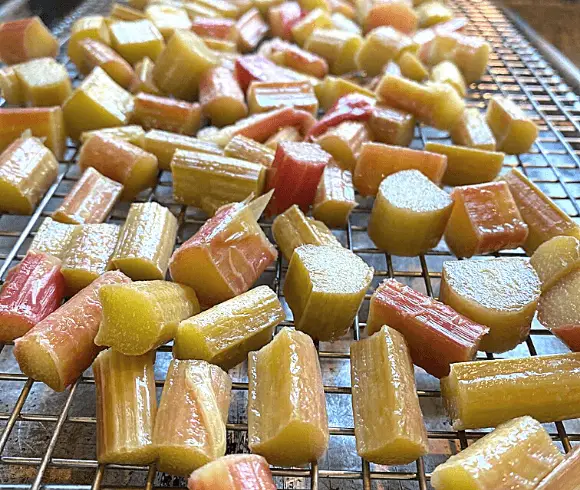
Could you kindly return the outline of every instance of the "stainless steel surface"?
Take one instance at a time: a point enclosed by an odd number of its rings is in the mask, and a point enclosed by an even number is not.
[[[45,488],[55,489],[184,487],[184,480],[156,472],[154,468],[98,464],[95,459],[95,397],[91,370],[65,393],[57,393],[23,375],[14,360],[11,345],[0,346],[0,489]],[[490,95],[500,93],[514,98],[541,126],[540,136],[531,153],[506,157],[505,170],[517,165],[574,219],[579,220],[580,178],[580,100],[558,74],[503,15],[501,11],[486,0],[452,0],[455,10],[470,19],[469,32],[486,37],[494,49],[485,78],[469,90],[468,105],[483,109]],[[319,347],[331,429],[329,453],[316,465],[302,468],[274,468],[278,488],[305,488],[335,490],[404,489],[427,489],[431,470],[449,456],[486,431],[453,432],[444,413],[436,379],[416,368],[417,387],[430,438],[430,454],[415,463],[404,466],[383,467],[366,463],[357,456],[353,434],[348,351],[349,343],[363,336],[370,290],[350,337],[332,344],[321,343]],[[428,255],[412,258],[388,256],[377,250],[367,236],[366,229],[371,200],[359,198],[360,205],[353,215],[346,229],[334,230],[339,239],[376,269],[372,289],[385,277],[394,277],[416,289],[437,297],[442,263],[453,259],[443,242]],[[76,148],[70,144],[58,178],[32,216],[0,216],[0,277],[23,257],[41,220],[55,209],[79,176],[79,169],[75,166]],[[228,427],[228,452],[247,451],[246,417],[247,379],[243,365],[229,372],[235,382]],[[203,222],[203,216],[197,210],[176,205],[172,200],[170,173],[163,172],[154,191],[140,195],[140,200],[153,200],[169,207],[179,217],[179,243],[191,236]],[[529,340],[501,357],[517,357],[566,351],[565,346],[535,322]],[[545,425],[552,436],[565,451],[580,443],[580,421]],[[64,39],[73,19],[92,13],[107,11],[110,1],[86,0],[62,21],[53,24],[54,31]],[[260,282],[271,286],[280,293],[287,264],[280,260],[266,271]],[[448,141],[448,135],[430,128],[417,128],[413,147],[421,148],[426,140]],[[171,354],[171,346],[162,346],[157,355],[156,374],[160,391]],[[122,223],[128,208],[128,204],[118,204],[109,221]],[[521,249],[497,254],[504,256],[525,255]],[[78,84],[73,64],[66,64]],[[262,227],[270,233],[270,223],[265,221]],[[288,310],[287,326],[291,324],[291,312]],[[479,359],[493,356],[480,353]]]

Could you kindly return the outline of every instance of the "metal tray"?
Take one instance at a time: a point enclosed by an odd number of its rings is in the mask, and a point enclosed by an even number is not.
[[[185,480],[157,472],[154,466],[100,465],[95,461],[95,397],[91,370],[64,393],[56,393],[42,384],[34,382],[20,372],[12,354],[12,345],[0,345],[0,490],[43,487],[56,489],[185,487]],[[580,101],[563,78],[563,72],[556,71],[503,13],[487,0],[451,0],[456,12],[470,19],[469,33],[484,36],[494,48],[487,74],[469,90],[468,105],[483,109],[492,94],[510,95],[540,124],[540,135],[530,154],[506,157],[504,171],[517,165],[571,216],[579,220],[580,178]],[[368,490],[373,489],[428,489],[430,471],[449,457],[486,431],[453,432],[443,410],[438,381],[416,368],[417,387],[430,438],[430,454],[411,465],[385,467],[366,463],[356,455],[350,394],[348,344],[362,335],[367,315],[369,293],[355,323],[351,336],[333,344],[321,343],[319,349],[328,407],[331,438],[327,455],[317,464],[302,468],[273,468],[277,486],[286,489]],[[376,269],[372,289],[386,277],[394,277],[416,289],[436,297],[438,293],[442,262],[454,259],[443,243],[427,255],[411,258],[388,256],[377,250],[367,236],[366,227],[372,200],[359,198],[359,204],[346,228],[333,230],[343,243]],[[78,167],[74,165],[77,148],[70,142],[57,179],[32,216],[0,216],[0,277],[23,257],[42,218],[51,214],[79,176]],[[228,428],[228,453],[247,451],[246,416],[247,384],[245,365],[230,371],[234,385]],[[179,218],[179,243],[191,236],[205,220],[196,209],[176,205],[172,200],[171,173],[163,172],[154,191],[138,196],[141,201],[153,200],[169,207]],[[86,0],[68,12],[64,19],[58,19],[58,9],[66,2],[44,2],[44,14],[52,19],[51,27],[64,44],[72,22],[83,15],[107,12],[111,2],[106,0]],[[515,357],[562,352],[568,350],[536,322],[527,341],[501,357]],[[562,449],[569,451],[573,445],[580,444],[580,420],[545,425]],[[260,280],[280,293],[287,265],[280,259]],[[418,127],[412,147],[421,148],[426,140],[448,141],[448,134],[426,127]],[[157,387],[160,391],[171,355],[171,346],[163,346],[158,352],[156,366]],[[110,222],[123,222],[129,205],[118,204],[110,217]],[[79,79],[74,67],[64,56],[60,57],[78,85]],[[521,249],[497,254],[503,256],[525,255]],[[269,235],[271,223],[263,222],[264,228]],[[288,314],[286,325],[291,325],[291,312],[286,307]],[[28,4],[19,0],[11,0],[12,4]],[[30,15],[25,6],[20,15]],[[557,57],[551,57],[552,63],[560,63]],[[480,352],[479,358],[493,358]]]

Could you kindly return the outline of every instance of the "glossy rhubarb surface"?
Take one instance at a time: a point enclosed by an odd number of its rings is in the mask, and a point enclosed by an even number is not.
[[[407,464],[426,454],[428,450],[427,434],[416,390],[413,366],[407,344],[402,334],[387,326],[383,326],[378,332],[366,339],[354,343],[350,346],[352,397],[357,453],[368,461],[382,465]]]
[[[321,180],[317,189],[313,205],[313,214],[314,218],[321,221],[327,225],[333,227],[344,227],[347,223],[350,213],[357,205],[351,172],[342,169],[332,162],[325,167]]]
[[[175,133],[190,135],[195,134],[199,128],[201,123],[201,106],[197,103],[191,103],[160,96],[142,93],[139,93],[134,100],[134,108],[131,117],[132,122],[141,126],[146,130],[153,129],[158,129]]]
[[[530,262],[536,271],[541,282],[541,286],[542,292],[546,292],[568,274],[580,267],[580,241],[576,238],[572,236],[557,236],[552,238],[538,247],[532,256]]]
[[[146,56],[156,61],[164,47],[164,41],[162,35],[154,24],[148,19],[133,21],[123,21],[115,22],[109,25],[109,29],[112,47],[124,58],[133,65],[138,62]]]
[[[224,149],[225,154],[226,156],[260,164],[267,168],[271,166],[274,160],[275,155],[275,151],[268,147],[249,138],[239,135],[233,137]]]
[[[536,488],[536,490],[575,490],[580,480],[580,450],[575,449],[566,456],[564,460],[557,465],[541,482]]]
[[[99,353],[93,365],[97,398],[96,408],[97,428],[97,460],[102,464],[151,464],[157,456],[152,442],[157,405],[155,386],[154,367],[155,353],[151,352],[141,356],[126,356],[111,349]]]
[[[248,89],[247,96],[250,113],[256,113],[265,112],[282,107],[288,106],[311,113],[316,116],[318,109],[318,101],[315,95],[312,84],[308,81],[298,81],[294,82],[252,82]]]
[[[256,8],[252,8],[242,15],[237,21],[234,27],[234,36],[237,41],[238,48],[243,52],[250,52],[257,48],[257,47],[269,31],[269,27],[258,10]]]
[[[250,353],[248,360],[249,395],[248,400],[248,433],[250,450],[265,457],[272,464],[288,466],[299,465],[318,460],[327,449],[329,437],[325,397],[317,352],[311,339],[306,335],[291,328],[283,328],[270,343],[257,352]],[[273,397],[271,391],[272,386],[277,386],[277,395]]]
[[[48,316],[22,337],[15,341],[14,354],[22,372],[34,379],[43,382],[56,391],[62,391],[79,377],[91,364],[100,350],[94,342],[102,317],[102,308],[99,298],[99,291],[102,286],[109,284],[130,282],[129,278],[119,272],[107,272],[92,283]]]
[[[204,113],[211,121],[215,125],[219,127],[230,125],[247,116],[248,112],[248,108],[245,101],[244,93],[240,87],[234,74],[228,69],[222,66],[217,66],[208,70],[201,76],[200,83],[200,90],[199,99]]]
[[[42,222],[29,248],[29,251],[35,251],[49,254],[62,260],[70,242],[70,240],[76,228],[74,225],[57,222],[51,218],[47,217]]]
[[[62,105],[72,91],[71,85],[67,71],[65,67],[51,58],[40,58],[16,65],[13,67],[23,92],[23,95],[28,105],[35,107],[49,107]]]
[[[74,23],[71,29],[71,34],[67,48],[67,53],[72,62],[79,68],[83,65],[83,55],[80,45],[80,41],[84,39],[94,39],[106,45],[110,45],[110,35],[106,20],[103,16],[94,15],[81,18]]]
[[[29,251],[20,263],[8,271],[0,295],[0,342],[6,343],[22,336],[51,313],[59,307],[64,295],[64,279],[61,272],[61,261],[56,257],[41,252]]]
[[[275,63],[312,77],[321,78],[328,74],[329,69],[327,61],[322,57],[316,54],[301,48],[294,44],[283,42],[277,39],[261,44],[259,52]],[[316,80],[310,80],[315,87],[318,84]]]
[[[78,67],[80,72],[86,75],[92,71],[95,67],[100,67],[117,83],[126,89],[134,82],[136,75],[131,65],[115,51],[107,45],[94,39],[87,38],[79,41],[79,44],[82,55],[82,62]]]
[[[181,322],[175,335],[174,354],[177,359],[201,359],[217,365],[226,371],[246,360],[249,352],[260,349],[271,340],[275,327],[285,319],[285,313],[275,293],[267,286],[260,286],[215,306]]]
[[[155,64],[149,57],[145,57],[134,66],[134,76],[129,87],[130,93],[137,94],[141,92],[156,95],[160,95],[160,91],[153,79],[153,73]]]
[[[231,380],[227,374],[219,368],[204,361],[181,360],[173,359],[169,367],[156,418],[153,441],[158,456],[157,465],[158,470],[186,477],[194,470],[224,455],[226,448],[226,424],[230,401]]]
[[[141,126],[137,125],[128,125],[125,126],[105,128],[83,132],[80,137],[80,140],[83,144],[89,140],[92,136],[97,135],[108,137],[112,137],[120,139],[144,149],[144,144],[145,132]]]
[[[345,121],[330,128],[315,140],[320,145],[322,149],[331,154],[335,162],[343,169],[353,171],[355,167],[357,158],[363,143],[368,142],[371,138],[371,134],[365,122],[355,121]]]
[[[330,73],[337,75],[342,75],[357,69],[356,57],[363,43],[362,37],[358,34],[347,31],[324,27],[326,28],[315,28],[304,43],[304,49],[320,56],[328,62]]]
[[[442,280],[440,290],[440,300],[468,318],[488,327],[491,331],[481,340],[480,349],[489,352],[501,353],[513,349],[527,337],[537,307],[540,291],[540,281],[534,269],[527,258],[513,257],[504,257],[473,261],[450,261],[443,264]]]
[[[497,142],[498,149],[509,154],[518,154],[528,152],[538,135],[538,128],[511,99],[499,96],[493,96],[489,103],[486,115],[486,120]]]
[[[428,373],[440,378],[449,374],[450,367],[453,363],[470,360],[475,357],[481,340],[489,329],[459,314],[450,307],[404,285],[393,279],[388,279],[381,283],[372,296],[367,324],[368,333],[372,334],[380,330],[383,325],[387,325],[402,333],[407,341],[414,364],[425,369]]]
[[[177,29],[189,30],[192,24],[187,12],[182,8],[169,4],[153,4],[146,7],[145,12],[146,17],[152,22],[166,40],[170,39]],[[139,19],[131,19],[135,20]]]
[[[467,108],[458,122],[450,133],[454,144],[483,150],[492,151],[496,151],[496,143],[495,138],[485,119],[485,115],[475,108]]]
[[[415,119],[412,114],[385,106],[377,103],[368,121],[368,126],[371,132],[373,138],[376,142],[399,146],[409,146],[414,136]]]

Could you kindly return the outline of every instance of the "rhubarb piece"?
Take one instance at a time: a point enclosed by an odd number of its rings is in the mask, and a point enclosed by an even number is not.
[[[64,116],[68,133],[73,138],[78,139],[82,132],[97,129],[126,125],[129,120],[130,114],[133,109],[133,97],[107,75],[103,69],[96,67],[67,100],[63,107]]]
[[[176,332],[174,344],[174,356],[179,359],[201,359],[219,366],[226,371],[246,360],[249,352],[259,350],[271,340],[275,327],[285,319],[285,313],[275,293],[267,286],[261,286],[224,302],[181,322]]]
[[[0,23],[0,60],[9,65],[24,62],[33,59],[48,57],[53,59],[58,55],[59,45],[57,39],[53,36],[39,17],[36,16],[27,18]]]
[[[501,181],[469,186],[456,187],[451,195],[455,204],[445,232],[445,240],[451,251],[458,257],[469,257],[486,253],[495,252],[504,249],[514,249],[523,245],[528,235],[528,227],[522,218],[507,184]]]
[[[132,144],[117,138],[98,134],[92,136],[82,145],[78,160],[79,167],[84,171],[91,166],[104,175],[122,184],[124,188],[121,198],[125,200],[131,200],[142,191],[155,185],[158,172],[157,158],[153,155]]]
[[[354,33],[352,34],[362,35],[362,30],[360,26],[349,17],[348,17],[341,12],[336,11],[331,14],[332,28]],[[341,4],[345,6],[350,6],[346,0]]]
[[[240,15],[239,7],[233,2],[230,2],[226,0],[195,0],[195,3],[208,7],[214,10],[218,13],[218,17],[221,17],[237,19]]]
[[[271,136],[265,141],[264,145],[275,152],[277,149],[279,143],[284,142],[302,142],[304,138],[300,132],[296,127],[292,126],[287,126],[281,128],[275,133]]]
[[[98,294],[102,285],[130,282],[129,278],[117,271],[104,274],[40,322],[25,335],[15,341],[14,354],[22,372],[33,379],[44,383],[56,391],[62,391],[79,377],[90,366],[100,349],[93,343],[101,321],[102,309]]]
[[[114,224],[84,224],[76,227],[71,237],[66,251],[63,256],[61,270],[65,280],[67,296],[72,296],[89,285],[96,279],[106,272],[109,260],[115,249],[119,235],[120,227]]]
[[[131,65],[110,47],[94,39],[87,38],[79,41],[79,45],[82,55],[82,61],[78,68],[81,73],[86,74],[90,73],[95,67],[100,67],[118,84],[126,89],[130,87],[134,80],[136,75]]]
[[[376,90],[379,99],[387,105],[399,109],[406,111],[416,116],[419,121],[442,130],[450,130],[458,123],[465,108],[465,103],[456,91],[449,84],[430,82],[424,85],[398,76],[386,74],[381,80]]]
[[[59,206],[52,215],[53,219],[62,223],[79,224],[93,224],[102,223],[108,216],[123,191],[122,185],[106,177],[90,166],[75,184]]]
[[[189,152],[194,152],[205,153],[215,155],[223,155],[223,150],[218,146],[212,143],[200,140],[193,137],[164,131],[158,130],[150,130],[145,134],[143,146],[144,150],[154,155],[158,158],[158,162],[160,170],[171,170],[171,162],[176,150],[185,150]]]
[[[191,28],[192,23],[186,11],[182,8],[167,4],[153,4],[148,6],[145,10],[146,17],[152,22],[159,31],[165,40],[169,40],[172,37],[176,30],[182,29],[187,30]]]
[[[447,168],[442,180],[442,183],[446,185],[457,186],[477,184],[489,182],[495,179],[501,170],[504,160],[504,154],[500,152],[489,151],[466,147],[449,145],[432,142],[427,142],[424,150],[440,154],[447,156]]]
[[[26,98],[24,93],[24,89],[15,71],[14,67],[6,66],[0,69],[0,94],[8,104],[19,106],[26,104]]]
[[[233,73],[228,69],[222,66],[218,66],[207,70],[201,77],[200,82],[200,94],[199,99],[204,113],[211,121],[215,125],[219,127],[230,125],[247,116],[248,112],[248,108],[246,105],[244,95]]]
[[[195,17],[192,21],[192,25],[191,29],[197,36],[226,40],[233,38],[235,21],[227,18],[213,18]]]
[[[42,222],[29,248],[29,251],[34,251],[38,253],[46,253],[62,260],[67,249],[71,238],[77,226],[61,223],[47,217]]]
[[[0,293],[0,343],[10,342],[24,335],[37,324],[59,307],[64,295],[64,281],[61,271],[61,262],[58,258],[41,252],[29,251],[20,263],[9,270]]]
[[[476,36],[467,36],[456,33],[454,35],[458,38],[458,42],[453,54],[452,60],[461,71],[465,79],[466,83],[470,84],[481,79],[485,73],[487,66],[491,49],[490,45],[483,38]]]
[[[572,350],[576,352],[580,352],[580,312],[578,306],[580,302],[579,296],[580,274],[579,270],[574,270],[566,275],[540,297],[538,308],[538,318],[541,323],[564,342]]]
[[[305,216],[298,206],[293,205],[284,212],[277,216],[272,225],[272,233],[277,244],[285,259],[289,262],[293,254],[294,250],[303,245],[317,245],[342,246],[323,222]]]
[[[418,17],[419,27],[426,28],[451,20],[453,17],[453,11],[441,2],[434,0],[432,1],[423,2],[420,6],[417,7],[416,12]]]
[[[155,352],[151,352],[141,356],[126,356],[109,348],[97,356],[93,365],[96,389],[97,447],[97,461],[102,464],[150,464],[157,458],[153,444],[153,432],[157,406],[154,371]]]
[[[357,70],[357,64],[355,60],[363,41],[360,35],[351,33],[351,32],[328,28],[315,28],[303,45],[305,49],[322,57],[328,62],[331,74],[340,75]]]
[[[198,93],[200,79],[205,71],[218,65],[218,58],[204,43],[202,39],[192,32],[178,30],[171,38],[157,60],[153,73],[153,79],[159,89],[165,93],[172,95],[180,99],[189,100],[193,99]]]
[[[327,76],[324,81],[315,87],[315,91],[320,103],[322,109],[327,110],[331,108],[339,99],[348,94],[357,93],[372,99],[374,95],[372,92],[354,83],[342,78]]]
[[[447,164],[445,155],[377,143],[364,143],[359,154],[354,173],[354,186],[362,196],[373,196],[377,194],[381,183],[385,177],[403,170],[418,170],[436,184],[440,183],[445,172]]]
[[[145,19],[138,21],[130,22],[122,21],[113,23],[109,27],[111,38],[111,44],[114,49],[133,66],[135,64],[145,57],[148,57],[155,62],[164,48],[164,43],[163,36],[150,20]]]
[[[80,139],[81,143],[86,143],[93,135],[100,135],[106,137],[112,137],[120,139],[139,147],[144,148],[145,132],[141,126],[135,125],[106,128],[84,132],[81,134]]]
[[[223,204],[242,201],[249,196],[262,194],[266,178],[266,168],[259,164],[222,156],[188,151],[176,150],[171,164],[174,198],[178,203],[199,207],[212,216]]]
[[[170,363],[156,418],[153,440],[158,457],[157,470],[186,477],[194,470],[224,455],[226,448],[226,425],[230,401],[231,381],[228,375],[219,368],[204,361],[178,360],[174,359]]]
[[[153,79],[153,73],[155,65],[153,61],[148,57],[144,57],[141,61],[136,64],[134,70],[134,76],[129,87],[130,93],[137,94],[141,92],[156,95],[160,95],[160,91]]]
[[[323,78],[328,72],[328,65],[325,59],[317,55],[303,49],[293,44],[275,39],[267,43],[263,43],[260,49],[260,53],[262,53],[275,63],[317,78]]]
[[[31,215],[38,203],[56,179],[58,171],[58,162],[50,150],[43,145],[40,139],[29,136],[23,136],[15,141],[5,150],[0,155],[0,211],[18,214]]]
[[[262,55],[257,54],[240,56],[235,63],[235,74],[241,88],[245,93],[252,81],[271,82],[283,82],[302,81],[308,79],[307,75],[302,75],[292,70],[279,66]]]
[[[23,134],[26,130],[30,130],[33,136],[42,139],[44,145],[51,150],[57,159],[62,159],[64,155],[64,151],[66,147],[66,133],[64,124],[63,113],[60,107],[51,107],[49,108],[26,108],[10,109],[0,108],[0,152],[4,151],[5,149]]]
[[[533,183],[517,169],[513,169],[500,178],[507,182],[514,200],[517,205],[523,219],[528,226],[529,232],[523,247],[529,256],[543,243],[556,236],[565,235],[580,238],[580,229],[576,223]]]
[[[325,166],[329,163],[331,156],[315,144],[305,143],[281,142],[277,148],[274,162],[268,172],[267,189],[275,189],[267,210],[268,215],[280,214],[292,205],[297,203],[305,212],[313,202],[316,194],[316,190],[322,176]]]
[[[453,87],[461,97],[465,97],[467,92],[465,81],[461,72],[455,64],[450,61],[442,61],[432,68],[431,75],[431,81],[439,83],[446,83]],[[479,114],[478,109],[470,109],[475,111]]]
[[[559,354],[508,359],[479,361],[466,363],[462,362],[452,365],[450,375],[441,381],[441,389],[449,416],[452,422],[454,430],[461,430],[496,426],[501,423],[523,415],[529,415],[541,422],[552,422],[560,420],[574,419],[580,416],[580,392],[577,388],[577,373],[580,368],[580,353]]]
[[[134,280],[144,280],[164,279],[176,239],[178,226],[177,220],[170,210],[156,203],[135,203],[131,204],[127,218],[121,230],[118,243],[110,262],[110,266],[123,272]]]
[[[70,38],[68,42],[68,55],[72,62],[79,68],[83,65],[83,56],[81,48],[79,44],[82,39],[93,39],[106,45],[110,45],[110,33],[105,18],[101,16],[89,16],[78,19],[72,26]]]
[[[188,479],[188,490],[245,490],[249,488],[264,490],[276,490],[268,462],[262,456],[250,454],[232,454],[220,458],[194,471]]]
[[[507,258],[491,258],[486,260],[445,262],[443,266],[440,296],[440,300],[461,314],[489,328],[489,332],[480,342],[480,349],[488,352],[501,353],[512,349],[525,340],[529,333],[540,295],[540,280],[527,258],[509,257]]]
[[[352,211],[357,205],[354,188],[352,182],[352,175],[350,171],[342,169],[332,162],[325,167],[322,177],[318,186],[313,205],[313,217],[332,227],[343,227],[347,224],[349,216]]]
[[[102,306],[102,321],[94,343],[100,346],[109,346],[118,352],[132,356],[144,354],[173,339],[180,321],[200,312],[200,308],[195,292],[187,286],[161,280],[154,280],[103,286],[98,295]]]
[[[449,195],[438,187],[418,170],[404,170],[391,175],[384,179],[380,185],[368,224],[368,234],[372,241],[381,249],[390,254],[402,256],[414,256],[424,254],[437,245],[441,239],[452,211],[453,202]]]
[[[511,99],[499,96],[493,96],[490,101],[487,109],[486,120],[497,142],[498,151],[499,150],[509,154],[519,154],[528,152],[536,139],[538,135],[538,128]]]
[[[186,284],[194,288],[202,304],[206,306],[212,306],[249,290],[262,273],[277,257],[276,250],[268,240],[257,222],[266,204],[268,196],[264,196],[251,203],[244,202],[227,205],[219,209],[216,214],[203,225],[197,233],[183,244],[171,257],[170,270],[172,279],[180,283]]]
[[[472,360],[476,355],[480,341],[489,329],[464,317],[448,306],[420,293],[392,279],[386,279],[375,291],[371,299],[367,327],[368,334],[371,335],[380,330],[383,325],[388,325],[403,334],[409,346],[413,363],[439,379],[448,375],[453,363]]]
[[[135,98],[134,110],[131,116],[132,122],[141,125],[145,130],[154,129],[158,129],[181,134],[191,135],[197,132],[201,123],[201,109],[200,104],[186,102],[144,93],[140,93]]]
[[[58,106],[63,104],[72,91],[71,85],[68,74],[65,67],[51,58],[41,58],[22,63],[14,66],[13,69],[19,82],[26,103],[31,106],[38,107]]]
[[[569,236],[557,236],[540,245],[533,254],[531,258],[531,264],[536,271],[541,282],[542,293],[546,292],[560,280],[573,271],[580,267],[580,242],[577,237]]]
[[[411,34],[416,31],[418,24],[418,16],[412,8],[410,2],[403,0],[380,0],[371,2],[371,6],[364,18],[364,31],[368,32],[380,26],[390,26],[405,34]]]
[[[398,58],[397,63],[399,65],[402,75],[405,77],[415,81],[420,82],[429,77],[429,72],[427,69],[414,53],[406,51]]]
[[[114,3],[109,13],[109,19],[112,19],[128,21],[136,21],[147,18],[146,14],[142,11],[131,7],[126,5],[123,5],[118,3]]]
[[[269,9],[268,14],[268,19],[272,36],[289,41],[293,40],[292,30],[293,25],[303,17],[303,13],[300,4],[294,1],[288,1],[280,4]]]
[[[318,460],[327,449],[329,438],[326,404],[320,367],[317,352],[313,342],[308,336],[291,328],[283,328],[270,343],[258,351],[250,353],[248,360],[249,393],[248,398],[248,427],[249,447],[252,452],[264,456],[272,465],[295,466]],[[276,396],[272,396],[272,386],[276,386]]]
[[[408,464],[428,453],[428,438],[416,390],[413,365],[407,344],[401,333],[387,326],[383,326],[378,332],[366,339],[353,343],[350,348],[351,356],[352,399],[357,453],[367,461],[384,465]]]
[[[303,46],[312,33],[316,29],[328,29],[332,28],[332,22],[329,13],[319,8],[317,8],[309,12],[291,26],[291,31],[293,39],[299,46]]]
[[[275,155],[275,151],[266,146],[251,139],[240,135],[237,135],[231,139],[224,149],[226,156],[251,162],[260,164],[267,168],[271,166],[274,160]]]
[[[421,40],[421,34],[414,36],[414,40],[420,44],[419,55],[422,61],[428,65],[433,66],[443,61],[447,60],[455,63],[454,55],[456,51],[461,36],[457,35],[453,32],[448,32],[432,31],[432,36],[424,34],[425,39]],[[431,29],[427,29],[423,32],[429,32]]]
[[[296,328],[307,333],[315,340],[326,341],[338,340],[348,332],[359,309],[375,272],[359,257],[352,252],[341,247],[322,245],[302,245],[296,249],[292,255],[284,286],[284,296],[293,314]]]
[[[578,481],[580,481],[580,450],[576,448],[566,456],[564,460],[557,465],[541,482],[534,490],[575,490]]]
[[[514,488],[530,490],[536,489],[539,482],[545,476],[563,460],[563,456],[540,423],[532,418],[524,416],[499,425],[493,432],[478,440],[458,454],[452,456],[443,464],[437,467],[431,476],[431,482],[435,490],[455,490],[460,484],[465,488],[475,488],[483,490],[493,490],[501,488]]]
[[[265,23],[260,13],[255,7],[249,10],[238,19],[234,27],[234,31],[233,35],[241,52],[249,52],[254,51],[265,36],[269,30],[268,24]]]
[[[414,135],[415,119],[413,115],[381,104],[377,104],[374,109],[368,121],[368,126],[370,129],[374,140],[381,143],[398,146],[409,146],[412,141]]]
[[[331,154],[335,162],[343,169],[351,171],[354,170],[359,151],[363,144],[371,139],[367,126],[364,122],[354,121],[345,121],[336,126],[332,127],[316,139],[316,143],[320,145],[322,149]]]
[[[315,116],[318,111],[318,101],[316,97],[311,82],[252,82],[247,92],[248,102],[248,106],[251,113],[267,112],[279,108],[288,106],[308,112]]]
[[[452,140],[454,144],[485,150],[492,151],[496,150],[496,141],[485,119],[485,117],[477,108],[467,108],[458,122],[451,131]]]

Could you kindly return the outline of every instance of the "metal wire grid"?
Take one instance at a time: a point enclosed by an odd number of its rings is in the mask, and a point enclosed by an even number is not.
[[[99,465],[94,458],[94,401],[90,396],[94,380],[90,371],[63,394],[58,394],[24,376],[17,368],[10,345],[0,345],[0,422],[4,427],[0,437],[0,488],[93,488],[183,486],[185,481],[157,473],[154,466]],[[468,94],[468,105],[483,108],[492,93],[508,95],[529,111],[541,128],[540,136],[531,153],[505,159],[506,168],[518,166],[573,218],[579,220],[580,176],[580,101],[536,51],[517,31],[498,9],[487,1],[455,0],[452,7],[470,20],[469,31],[487,38],[493,48],[488,74]],[[441,409],[438,382],[418,370],[418,392],[427,422],[431,453],[410,466],[389,468],[372,465],[356,457],[351,414],[342,412],[350,403],[348,340],[318,346],[328,403],[338,411],[337,417],[331,417],[331,441],[329,453],[324,460],[307,468],[273,468],[279,488],[344,489],[429,488],[430,471],[450,453],[467,446],[468,441],[483,436],[484,431],[455,432],[451,430]],[[443,260],[453,260],[444,244],[425,256],[409,259],[389,256],[376,249],[366,235],[366,223],[372,202],[361,199],[345,230],[334,230],[342,243],[375,267],[374,287],[386,277],[394,277],[432,296],[437,297]],[[31,217],[0,216],[0,277],[23,257],[42,218],[50,215],[80,175],[74,165],[77,149],[70,143],[56,181]],[[176,205],[172,200],[170,175],[163,173],[155,189],[140,196],[139,201],[156,200],[177,214],[180,226],[178,243],[189,237],[205,220],[195,210]],[[246,451],[245,399],[247,386],[244,370],[234,371],[234,405],[228,425],[228,452]],[[566,351],[544,328],[535,325],[526,343],[505,356],[521,356]],[[573,422],[545,424],[551,435],[567,451],[580,440],[580,424]],[[106,11],[111,2],[106,0],[87,0],[55,29],[64,34],[74,19],[87,14]],[[287,266],[281,259],[264,274],[263,283],[271,285],[284,302],[281,287]],[[413,147],[421,148],[426,140],[447,140],[447,134],[428,128],[418,128]],[[163,346],[159,350],[156,367],[157,387],[161,388],[171,347]],[[361,337],[370,296],[368,294],[352,329],[354,341]],[[89,455],[77,456],[74,441],[87,428],[93,435],[87,443]],[[113,211],[110,221],[121,222],[126,216],[128,205],[120,204]],[[26,428],[33,424],[43,426],[44,438]],[[89,412],[74,415],[75,405],[83,401]],[[497,253],[503,256],[525,255],[522,250]],[[74,454],[57,455],[70,443]],[[68,67],[78,83],[74,67],[68,62]],[[264,221],[263,228],[270,234],[270,223]],[[334,404],[333,396],[343,400]]]

